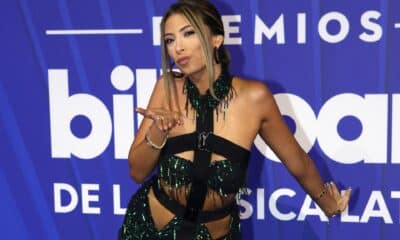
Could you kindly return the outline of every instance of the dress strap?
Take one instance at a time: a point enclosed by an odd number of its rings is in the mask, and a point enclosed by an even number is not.
[[[212,152],[205,148],[205,143],[209,133],[213,131],[213,110],[205,111],[201,114],[197,114],[196,119],[196,131],[200,133],[200,145],[194,152],[193,165],[191,175],[191,180],[192,184],[190,190],[183,218],[183,223],[177,234],[177,239],[194,239],[196,228],[199,221],[199,213],[203,207],[207,191],[207,180],[209,176],[209,172],[208,167],[210,163]]]
[[[169,138],[161,153],[161,157],[168,157],[175,154],[187,151],[203,148],[207,149],[207,150],[225,157],[227,159],[233,161],[239,161],[241,165],[243,165],[244,169],[247,168],[248,160],[250,155],[250,151],[230,141],[211,132],[199,132],[195,131],[195,132],[190,133]]]
[[[213,84],[215,96],[212,96],[209,90],[202,96],[194,83],[187,77],[184,88],[187,99],[185,107],[188,112],[189,101],[191,106],[195,109],[196,121],[196,131],[198,134],[197,145],[194,150],[194,158],[190,174],[191,178],[191,186],[187,201],[182,224],[180,229],[177,233],[177,239],[194,239],[195,235],[196,227],[199,222],[199,213],[203,207],[208,189],[207,182],[210,173],[209,168],[212,152],[207,147],[207,140],[214,129],[214,110],[218,114],[219,110],[225,114],[220,108],[226,109],[233,96],[232,78],[227,70],[227,66],[221,65],[221,73],[219,77]]]
[[[207,181],[209,174],[208,166],[209,166],[211,159],[211,154],[213,153],[206,148],[205,143],[209,133],[213,130],[213,111],[207,111],[203,114],[198,114],[196,118],[196,131],[200,133],[200,146],[194,151],[194,155],[192,171],[191,175],[192,179],[192,184],[188,198],[185,215],[184,216],[185,219],[193,222],[197,220],[197,216],[199,211],[203,206],[207,191]]]

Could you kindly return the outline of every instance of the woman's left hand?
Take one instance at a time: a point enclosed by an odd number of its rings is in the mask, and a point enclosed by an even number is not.
[[[350,188],[349,188],[345,191],[343,195],[341,195],[337,187],[334,182],[330,182],[325,184],[326,189],[328,194],[329,195],[334,199],[337,205],[335,210],[327,215],[330,216],[336,216],[334,215],[339,214],[342,212],[347,208],[351,193],[352,189]]]

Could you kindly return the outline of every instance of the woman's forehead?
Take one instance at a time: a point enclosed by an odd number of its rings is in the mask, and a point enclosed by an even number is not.
[[[172,14],[172,15],[168,17],[165,23],[165,31],[167,34],[167,31],[173,31],[173,32],[181,30],[184,27],[189,26],[187,25],[191,26],[191,25],[189,21],[184,15],[176,13],[177,14]]]

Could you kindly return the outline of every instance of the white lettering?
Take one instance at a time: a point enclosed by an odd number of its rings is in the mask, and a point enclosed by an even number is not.
[[[262,188],[257,188],[257,219],[265,219],[265,206],[264,193],[264,189]]]
[[[306,13],[298,13],[297,16],[297,43],[301,44],[305,44],[306,42]]]
[[[162,19],[162,17],[156,16],[158,17],[153,17],[152,19],[153,37],[153,44],[154,46],[158,46],[160,45],[161,35],[160,30],[160,26]]]
[[[120,191],[120,185],[114,184],[113,185],[113,210],[115,211],[113,211],[115,215],[125,215],[126,211],[126,208],[121,208]]]
[[[244,211],[240,211],[240,219],[246,219],[250,218],[253,213],[253,208],[250,202],[247,201],[242,198],[240,198],[237,202],[238,205],[242,207]],[[251,189],[247,188],[245,192],[248,195],[252,194],[251,193]]]
[[[327,217],[320,208],[317,204],[313,203],[312,199],[307,195],[304,200],[304,201],[300,210],[300,212],[297,218],[298,221],[304,221],[306,217],[310,215],[313,216],[319,216],[320,220],[324,222],[328,221],[328,219]],[[313,208],[310,206],[312,205],[316,206]]]
[[[392,151],[391,158],[391,162],[394,163],[399,164],[400,162],[400,94],[393,94],[392,99],[392,135],[391,144],[392,142],[391,151]]]
[[[254,40],[254,44],[258,45],[262,44],[262,37],[265,36],[271,41],[272,37],[276,35],[276,40],[277,44],[285,44],[285,37],[284,20],[284,16],[282,13],[279,17],[270,28],[264,24],[264,23],[256,13],[255,18],[255,25]]]
[[[71,185],[64,183],[54,183],[53,185],[54,199],[54,211],[57,213],[67,213],[73,211],[76,207],[78,203],[78,195],[76,191]],[[62,191],[64,191],[69,194],[70,198],[70,202],[66,204],[63,205],[61,195],[62,195]]]
[[[381,39],[382,35],[382,27],[378,24],[371,21],[371,19],[375,19],[376,20],[380,18],[381,14],[380,12],[370,10],[372,11],[366,11],[361,17],[361,25],[372,32],[371,34],[366,34],[368,33],[364,32],[358,36],[360,39],[366,42],[375,42]]]
[[[288,221],[292,220],[296,218],[296,214],[292,211],[291,211],[287,213],[282,213],[278,208],[278,201],[281,196],[287,196],[292,197],[296,195],[296,194],[293,190],[286,188],[282,188],[277,190],[272,193],[269,199],[269,208],[271,212],[272,215],[279,220],[284,221]]]
[[[371,217],[378,217],[383,218],[383,219],[386,224],[390,223],[391,225],[393,222],[391,216],[389,212],[386,204],[381,192],[379,191],[372,191],[366,207],[362,216],[360,222],[363,223],[367,223]],[[375,210],[374,207],[377,203],[378,209]]]
[[[369,163],[385,163],[387,154],[386,145],[387,147],[387,124],[388,108],[387,95],[383,94],[368,94],[363,98],[355,94],[346,93],[334,96],[326,102],[321,109],[318,116],[318,142],[325,154],[336,161],[341,163],[348,164],[356,163],[362,161]],[[346,116],[353,116],[360,120],[362,127],[361,135],[357,139],[349,141],[342,138],[337,131],[337,126],[340,120]]]
[[[232,37],[231,34],[240,34],[239,27],[237,26],[231,26],[230,23],[240,23],[241,21],[241,15],[228,15],[226,16],[222,16],[222,19],[224,27],[225,33],[224,44],[239,45],[243,44],[242,43],[242,41],[241,37]]]
[[[98,191],[99,189],[99,185],[97,184],[82,184],[81,189],[82,187],[82,213],[87,214],[99,214],[101,213],[99,207],[92,207],[88,204],[91,202],[98,202],[99,200],[99,195],[89,194],[89,191]]]
[[[329,12],[322,16],[319,22],[318,26],[318,30],[321,38],[327,42],[332,43],[336,43],[340,42],[344,39],[345,39],[349,31],[350,25],[349,27],[349,22],[345,15],[341,13],[337,12]],[[336,21],[339,23],[340,27],[339,32],[336,34],[330,34],[327,29],[327,26],[330,21]]]
[[[394,199],[400,199],[400,191],[391,191],[391,198]],[[398,223],[400,223],[400,219],[399,218]],[[397,206],[400,207],[399,203]]]
[[[68,71],[65,69],[48,69],[50,125],[51,133],[51,151],[53,158],[70,158],[71,154],[83,159],[93,159],[102,153],[108,145],[111,137],[112,129],[112,125],[110,115],[105,105],[100,99],[88,94],[76,94],[69,96],[68,77]],[[70,124],[73,118],[79,115],[82,115],[88,118],[91,123],[92,128],[90,134],[84,138],[79,138],[73,135],[70,128]]]
[[[113,94],[113,110],[114,132],[115,159],[127,159],[130,146],[132,141],[134,137],[134,129],[133,96],[130,94]],[[121,91],[126,91],[130,89],[134,83],[134,75],[129,67],[120,65],[120,66],[115,67],[111,74],[111,79],[113,86],[117,89]]]

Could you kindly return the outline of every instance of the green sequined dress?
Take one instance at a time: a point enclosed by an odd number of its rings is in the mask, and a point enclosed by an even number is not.
[[[219,239],[241,239],[239,211],[235,200],[244,189],[246,178],[247,165],[250,154],[248,150],[226,139],[209,132],[205,135],[194,133],[169,138],[159,157],[158,164],[158,172],[143,184],[132,197],[129,203],[123,224],[119,232],[119,239],[123,240],[164,239],[177,239],[177,234],[184,224],[184,216],[168,208],[176,216],[161,229],[157,230],[150,212],[148,195],[151,188],[155,194],[158,190],[163,192],[161,185],[168,186],[172,189],[183,189],[190,191],[188,185],[192,183],[194,166],[193,161],[176,156],[177,153],[200,147],[198,142],[206,144],[201,146],[202,150],[207,146],[207,151],[217,153],[227,159],[209,162],[207,171],[206,186],[207,191],[217,195],[222,199],[229,197],[231,207],[225,216],[231,215],[228,233]],[[186,90],[191,106],[195,108],[198,116],[207,111],[215,112],[218,107],[226,108],[229,101],[232,97],[231,78],[225,71],[214,83],[215,94],[222,101],[217,101],[207,92],[206,96],[200,96],[193,83],[187,80]],[[195,226],[194,239],[212,240],[204,221],[198,221]],[[180,145],[187,145],[181,149]],[[202,119],[201,115],[196,119]],[[164,206],[168,205],[161,202]]]
[[[120,239],[129,240],[158,239],[173,239],[177,232],[183,219],[176,216],[166,225],[159,232],[155,227],[149,208],[148,195],[151,186],[160,184],[160,180],[167,182],[173,186],[180,186],[186,184],[190,181],[189,171],[191,163],[188,161],[175,156],[161,160],[159,174],[154,176],[142,185],[132,197],[129,203],[123,225],[120,230]],[[226,195],[222,186],[222,182],[228,178],[236,178],[232,173],[238,173],[242,172],[239,165],[233,164],[227,160],[213,162],[210,166],[215,174],[212,174],[209,179],[208,184],[214,191],[218,191],[221,195]],[[231,213],[232,218],[230,227],[230,231],[225,237],[221,238],[225,240],[232,239],[239,239],[240,233],[240,220],[238,210]],[[196,233],[196,239],[200,240],[211,240],[212,238],[204,224],[199,224]],[[225,186],[225,188],[235,188],[232,183],[232,186]]]

